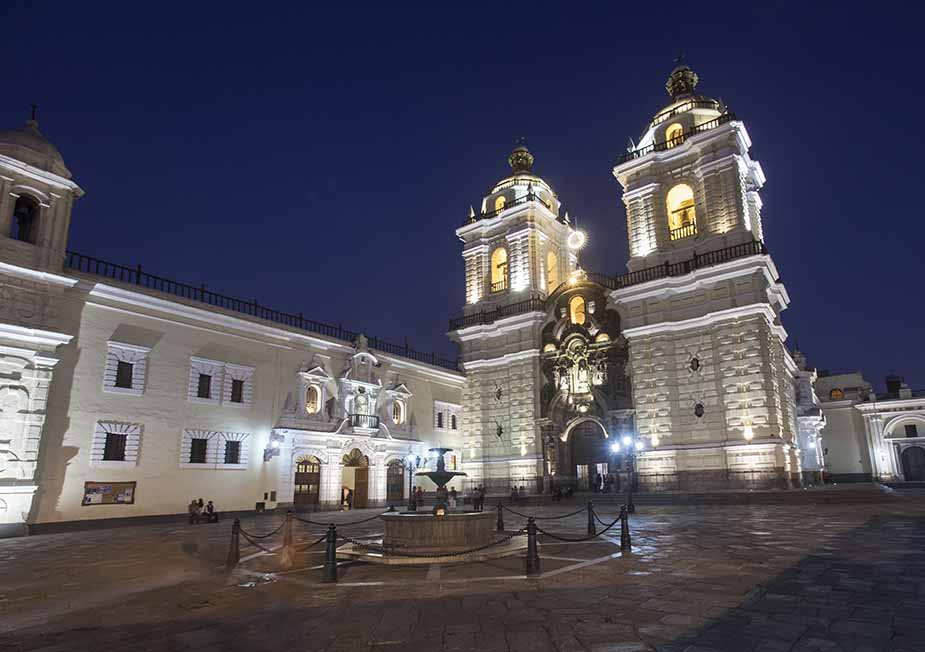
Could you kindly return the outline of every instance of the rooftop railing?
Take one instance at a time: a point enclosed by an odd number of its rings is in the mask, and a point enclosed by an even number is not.
[[[462,225],[464,226],[484,219],[488,219],[496,216],[512,207],[534,201],[538,202],[551,211],[553,210],[551,203],[545,201],[535,193],[532,192],[506,203],[502,207],[492,211],[480,213],[473,216],[469,216],[463,221]],[[556,218],[562,221],[562,218]]]
[[[714,100],[706,99],[700,99],[698,100],[690,100],[661,113],[657,114],[650,124],[650,128],[655,126],[669,119],[674,116],[691,110],[697,108],[702,108],[720,111],[721,107],[720,103]]]
[[[68,250],[65,259],[65,266],[72,270],[109,279],[197,302],[331,338],[352,343],[360,336],[358,332],[346,329],[340,324],[336,325],[305,318],[302,313],[294,314],[279,311],[260,304],[257,300],[247,301],[208,290],[205,285],[195,286],[178,282],[143,271],[141,264],[131,268]],[[457,371],[457,361],[440,357],[435,354],[415,350],[406,343],[402,346],[387,342],[376,337],[369,337],[368,344],[370,348],[435,366]]]
[[[628,151],[621,155],[618,161],[619,164],[645,156],[653,152],[668,150],[682,143],[691,136],[711,130],[724,124],[736,120],[735,113],[726,113],[714,119],[696,126],[683,134],[674,138],[649,145],[645,147]]]
[[[584,273],[588,280],[609,289],[616,290],[659,279],[685,275],[695,270],[720,264],[744,257],[767,254],[767,249],[763,242],[752,241],[701,254],[694,253],[691,259],[675,263],[665,263],[615,277],[593,272]],[[453,319],[449,323],[449,330],[453,331],[478,325],[490,324],[500,319],[532,311],[546,311],[546,299],[532,298],[523,301]],[[557,287],[553,294],[569,284],[568,280]]]

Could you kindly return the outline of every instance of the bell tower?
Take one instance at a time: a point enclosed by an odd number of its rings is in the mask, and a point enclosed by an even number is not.
[[[737,244],[763,241],[759,192],[765,181],[760,164],[749,157],[751,141],[743,123],[719,101],[695,93],[699,76],[686,65],[679,65],[672,71],[665,86],[671,101],[653,117],[637,145],[630,147],[620,158],[613,172],[624,190],[630,257],[628,267],[632,271],[668,262],[673,263]]]
[[[560,203],[550,184],[533,172],[534,156],[523,143],[518,143],[508,158],[510,174],[496,183],[455,232],[463,244],[462,254],[465,266],[466,301],[462,316],[450,322],[450,337],[460,345],[462,365],[467,375],[462,397],[464,408],[462,421],[463,467],[470,480],[492,491],[508,492],[512,483],[531,492],[542,489],[543,453],[538,423],[541,380],[539,341],[541,328],[546,316],[546,298],[565,282],[578,265],[576,255],[568,241],[582,236],[560,212]]]
[[[612,172],[624,190],[629,246],[628,273],[615,279],[611,299],[618,308],[629,347],[638,434],[650,443],[638,461],[643,477],[675,478],[676,487],[693,489],[734,486],[789,486],[800,482],[801,472],[794,388],[796,365],[784,344],[787,336],[779,315],[789,304],[788,294],[765,246],[759,192],[766,179],[759,164],[750,155],[751,140],[743,122],[720,101],[696,93],[698,75],[683,63],[673,69],[665,86],[671,101],[651,119],[640,141],[622,154]]]
[[[0,301],[0,468],[0,536],[25,533],[34,497],[39,490],[39,453],[47,418],[63,418],[48,400],[53,372],[58,362],[59,347],[72,339],[68,332],[76,332],[69,290],[78,280],[62,275],[72,206],[84,191],[73,181],[59,151],[40,133],[33,108],[32,117],[22,128],[0,131]]]

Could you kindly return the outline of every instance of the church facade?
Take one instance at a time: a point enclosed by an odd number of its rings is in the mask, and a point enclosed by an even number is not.
[[[400,504],[413,484],[433,487],[411,474],[436,464],[428,449],[448,446],[447,468],[468,473],[458,487],[484,486],[489,493],[550,491],[554,486],[588,489],[604,480],[652,491],[747,487],[788,488],[821,481],[828,461],[827,437],[840,419],[815,392],[820,380],[801,354],[790,354],[781,317],[790,300],[764,240],[761,191],[765,178],[743,121],[720,102],[696,93],[697,75],[684,64],[673,70],[665,87],[670,99],[611,170],[623,192],[629,245],[627,273],[614,277],[580,268],[579,255],[587,237],[569,219],[552,187],[534,169],[534,155],[521,143],[508,157],[509,171],[455,229],[462,246],[465,306],[448,327],[460,358],[448,360],[317,321],[67,250],[71,211],[83,192],[35,122],[0,133],[0,462],[0,530],[10,534],[66,521],[183,513],[192,498],[214,499],[221,510],[340,508],[348,491],[355,506]],[[897,469],[908,443],[880,446],[877,425],[869,426],[867,442]],[[864,406],[851,406],[851,415],[877,423]]]

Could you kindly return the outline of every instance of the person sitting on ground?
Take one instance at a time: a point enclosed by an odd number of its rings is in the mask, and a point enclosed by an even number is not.
[[[212,501],[211,500],[206,504],[205,511],[206,519],[208,523],[219,523],[219,514],[215,509]]]
[[[194,499],[192,499],[188,507],[189,517],[189,524],[198,524],[200,521],[200,517],[201,513],[197,501]]]

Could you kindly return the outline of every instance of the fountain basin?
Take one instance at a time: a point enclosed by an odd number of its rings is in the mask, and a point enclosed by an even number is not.
[[[399,549],[403,552],[451,552],[469,549],[491,543],[497,539],[495,534],[496,516],[493,512],[451,512],[439,517],[425,512],[385,513],[381,518],[384,525],[383,545],[387,551],[391,547]]]

